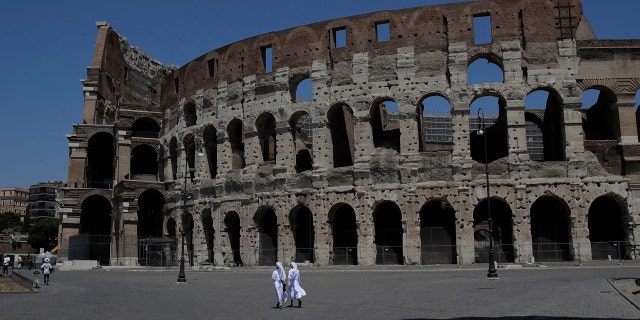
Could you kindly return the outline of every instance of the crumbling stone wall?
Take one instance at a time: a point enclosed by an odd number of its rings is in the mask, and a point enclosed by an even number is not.
[[[144,93],[143,84],[149,85],[152,98],[128,101],[132,109],[162,112],[158,152],[163,187],[174,194],[166,197],[163,234],[169,234],[168,221],[176,221],[178,230],[183,227],[183,203],[177,200],[186,190],[192,197],[186,209],[193,218],[194,265],[255,265],[271,259],[287,262],[297,258],[295,213],[303,205],[312,213],[313,263],[320,266],[335,263],[335,214],[337,208],[347,206],[355,212],[357,264],[366,265],[380,263],[381,225],[376,225],[383,203],[400,208],[400,233],[390,231],[390,237],[401,237],[401,261],[406,264],[423,263],[423,208],[432,201],[440,201],[454,209],[455,263],[467,264],[477,262],[476,238],[487,203],[496,209],[496,225],[513,231],[504,236],[514,257],[501,262],[523,263],[533,261],[532,211],[537,200],[550,198],[567,218],[572,260],[592,259],[589,219],[592,204],[605,196],[618,206],[610,208],[625,225],[623,242],[634,248],[640,220],[635,189],[638,137],[632,103],[629,99],[640,87],[640,68],[620,68],[637,63],[640,41],[602,41],[595,39],[578,0],[531,1],[480,0],[469,2],[379,12],[321,22],[257,36],[213,50],[174,70],[138,54],[120,39],[122,58],[107,59],[96,64],[135,71],[142,80],[125,85],[126,72],[116,73],[115,95],[106,77],[97,78],[97,92],[113,105],[129,90]],[[527,154],[524,97],[537,88],[555,94],[560,111],[554,120],[562,124],[562,154],[559,161],[532,161]],[[483,96],[498,96],[501,109],[499,126],[489,130],[503,130],[502,140],[490,139],[493,160],[486,166],[472,158],[472,146],[480,141],[470,129],[472,101]],[[427,96],[440,95],[451,103],[452,143],[446,147],[421,150],[420,102]],[[606,123],[615,134],[614,141],[584,140],[589,118],[580,108],[581,91],[594,87],[607,89],[610,98],[603,108],[613,121]],[[312,118],[311,170],[296,172],[297,144],[292,122],[303,111]],[[468,85],[467,67],[481,57],[502,67],[504,82]],[[491,16],[491,43],[477,45],[473,30],[474,17]],[[295,90],[301,80],[309,78],[313,87],[313,101],[298,101]],[[118,133],[118,159],[129,157],[131,139]],[[392,101],[398,104],[397,121],[390,125],[381,101]],[[239,216],[239,239],[233,238],[224,220],[232,214]],[[276,233],[265,236],[262,215],[274,213]],[[374,27],[379,23],[390,24],[390,40],[378,41]],[[346,46],[337,47],[335,38],[340,30],[346,30]],[[128,166],[118,160],[117,177],[123,180]],[[265,239],[272,239],[276,252],[262,252]],[[177,178],[176,172],[191,175],[189,161],[196,167],[191,178]],[[209,246],[205,230],[214,229],[213,246]],[[154,184],[137,182],[136,188],[155,188]],[[80,157],[69,164],[74,169],[83,164]],[[272,61],[267,64],[265,50],[271,50]],[[115,34],[106,25],[100,33]],[[95,108],[85,100],[85,110]],[[208,152],[213,142],[216,152]]]

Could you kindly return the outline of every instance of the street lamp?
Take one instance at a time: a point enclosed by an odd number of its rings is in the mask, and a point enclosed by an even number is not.
[[[485,163],[486,190],[487,200],[488,221],[489,229],[489,267],[488,271],[487,278],[498,278],[497,272],[494,261],[493,232],[493,226],[491,209],[490,200],[490,190],[489,177],[488,162],[487,143],[485,123],[485,119],[484,114],[482,108],[478,108],[478,119],[480,123],[481,127],[477,132],[477,134],[483,136],[483,140]]]
[[[187,191],[187,177],[190,173],[195,172],[195,168],[189,168],[189,148],[196,143],[192,143],[185,149],[186,153],[186,157],[185,172],[184,174],[180,173],[180,172],[176,174],[177,178],[184,177],[183,190],[181,196],[183,203],[182,209],[181,225],[182,223],[181,234],[182,241],[181,250],[181,258],[179,264],[179,273],[177,283],[186,283],[185,264],[185,230],[187,211],[187,201],[191,197]],[[204,156],[200,151],[196,156]]]

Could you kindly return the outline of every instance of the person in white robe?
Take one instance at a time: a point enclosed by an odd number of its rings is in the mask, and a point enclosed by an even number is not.
[[[286,274],[283,266],[281,262],[276,262],[276,267],[272,274],[272,280],[274,283],[277,299],[277,303],[276,308],[282,308],[284,303],[288,300],[288,296],[286,290]]]
[[[297,266],[296,262],[291,262],[290,267],[288,274],[289,279],[290,295],[291,303],[289,307],[293,307],[293,300],[296,299],[298,300],[298,307],[301,308],[302,302],[302,297],[306,296],[306,292],[300,285],[300,273]]]

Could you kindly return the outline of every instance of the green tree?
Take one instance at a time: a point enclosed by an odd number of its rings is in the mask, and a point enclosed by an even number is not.
[[[0,232],[3,232],[9,229],[11,229],[14,231],[20,232],[22,231],[20,219],[20,214],[16,213],[8,212],[3,212],[5,213],[0,213]]]
[[[57,238],[58,232],[59,220],[54,218],[44,218],[39,220],[34,224],[31,227],[29,234],[28,242],[31,246],[33,248],[37,250],[40,248],[44,248],[45,251],[49,251],[57,245]]]

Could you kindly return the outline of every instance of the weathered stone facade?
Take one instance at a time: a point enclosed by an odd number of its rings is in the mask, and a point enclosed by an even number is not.
[[[379,12],[322,22],[257,36],[206,53],[181,67],[165,66],[132,47],[106,23],[100,23],[93,62],[83,83],[85,96],[82,124],[76,124],[69,138],[69,187],[62,192],[60,255],[75,256],[69,239],[79,234],[109,236],[109,264],[138,264],[143,255],[139,239],[178,239],[184,225],[191,265],[253,265],[306,260],[315,264],[438,263],[467,264],[484,261],[487,221],[493,221],[499,263],[524,263],[558,254],[557,260],[587,261],[611,254],[606,248],[614,242],[621,257],[635,259],[640,208],[637,196],[640,146],[633,98],[640,87],[640,40],[596,40],[577,0],[481,0],[469,2]],[[450,105],[452,133],[449,143],[435,143],[424,138],[423,101],[432,96],[444,97]],[[499,116],[480,136],[470,123],[484,114],[471,112],[472,102],[487,95],[498,99]],[[469,85],[467,67],[480,58],[501,67],[504,81]],[[526,121],[538,124],[544,140],[544,160],[531,161],[527,147]],[[474,37],[474,19],[490,16],[491,41],[480,45]],[[525,96],[538,89],[549,93],[546,108],[534,111],[525,108]],[[595,88],[601,91],[598,101],[589,108],[581,108],[581,92]],[[297,86],[307,78],[314,92],[310,100],[298,99]],[[378,25],[389,26],[389,40],[380,40],[375,32]],[[92,251],[82,258],[106,260]],[[310,130],[299,124],[302,118],[311,120]],[[390,102],[397,104],[397,112],[389,109]],[[489,179],[485,180],[485,155]]]

